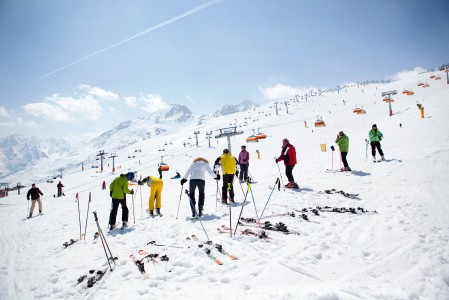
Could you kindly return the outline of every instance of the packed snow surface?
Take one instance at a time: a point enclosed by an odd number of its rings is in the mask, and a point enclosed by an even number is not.
[[[426,72],[387,84],[349,85],[346,89],[290,101],[287,114],[285,105],[278,105],[278,116],[272,103],[248,111],[206,120],[200,125],[191,124],[135,143],[118,151],[115,163],[120,169],[112,174],[112,160],[106,160],[104,169],[75,167],[53,182],[35,182],[43,193],[43,215],[26,219],[29,202],[25,198],[29,186],[0,200],[0,299],[206,299],[449,299],[449,128],[447,118],[449,107],[449,89],[444,72]],[[205,214],[200,220],[192,221],[187,195],[179,179],[170,179],[178,170],[182,175],[197,156],[207,158],[211,165],[227,146],[227,138],[212,139],[210,147],[204,133],[234,125],[245,133],[231,137],[233,155],[238,156],[241,145],[246,145],[250,155],[250,173],[254,181],[248,194],[247,185],[234,182],[237,203],[230,208],[217,202],[217,182],[206,174]],[[107,226],[111,204],[109,189],[101,190],[102,181],[108,184],[121,173],[137,170],[137,176],[158,176],[157,169],[162,157],[171,170],[163,173],[162,217],[149,218],[144,210],[148,208],[149,186],[129,185],[136,193],[127,197],[130,227],[109,232]],[[216,231],[223,225],[234,227],[246,196],[242,217],[257,218],[269,199],[261,222],[281,223],[301,235],[267,231],[269,240],[240,234],[245,229],[260,231],[257,227],[239,226],[236,236]],[[273,157],[279,156],[283,137],[296,147],[298,163],[292,172],[301,190],[271,189],[278,177],[286,184],[285,169],[282,163],[276,164]],[[101,241],[93,242],[97,227],[93,213],[98,213],[98,222],[113,255],[118,257],[112,269],[91,288],[87,288],[87,279],[77,285],[78,278],[91,270],[105,269],[106,257]],[[350,138],[348,161],[353,172],[327,172],[328,169],[340,170],[339,152],[330,150],[339,131],[344,131]],[[365,140],[374,122],[385,136],[381,143],[387,160],[374,164]],[[138,250],[169,256],[169,261],[144,261],[147,277],[140,273],[130,257],[142,258]],[[319,206],[355,208],[357,213],[305,212],[311,222],[301,219],[299,210]],[[11,183],[31,183],[38,172],[43,179],[54,174],[42,167],[11,178]],[[203,243],[207,238],[202,226],[210,239],[238,258],[233,260],[207,245],[200,247],[198,242],[186,239],[195,234]],[[391,116],[381,93],[396,90]],[[268,137],[256,143],[246,143],[246,138],[254,133],[264,132]],[[357,198],[348,198],[340,194],[320,194],[328,189],[358,194]],[[54,197],[59,179],[65,185],[63,197]],[[85,239],[65,248],[63,243],[80,238],[80,222]],[[212,248],[212,254],[224,264],[218,265],[206,255],[204,248]],[[315,128],[314,123],[318,115],[326,122],[326,127]],[[81,151],[77,157],[91,157],[98,153]],[[110,147],[117,142],[112,135],[103,146]],[[357,115],[352,111],[363,106],[367,114]],[[422,118],[417,103],[424,107],[426,117]],[[414,90],[414,95],[403,95],[403,89]],[[442,80],[429,79],[430,74],[441,75]],[[193,133],[201,131],[197,147]],[[157,151],[168,140],[164,153]],[[416,86],[419,82],[428,83],[429,87]],[[147,245],[151,240],[163,246]],[[326,152],[321,151],[320,144],[326,144]],[[116,221],[121,223],[121,208]],[[288,216],[286,212],[295,212],[296,217]],[[126,158],[132,152],[136,158]],[[369,211],[363,214],[359,207]]]

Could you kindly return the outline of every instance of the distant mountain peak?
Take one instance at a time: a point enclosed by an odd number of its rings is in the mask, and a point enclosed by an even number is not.
[[[238,104],[232,105],[229,104],[225,105],[220,109],[214,112],[215,117],[216,116],[222,116],[229,115],[234,113],[246,111],[255,108],[259,107],[260,105],[249,100],[246,100]]]

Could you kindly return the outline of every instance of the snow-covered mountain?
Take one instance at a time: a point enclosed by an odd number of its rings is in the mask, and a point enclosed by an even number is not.
[[[48,158],[53,155],[57,155],[65,153],[71,150],[70,145],[63,139],[39,139],[35,137],[26,136],[18,134],[12,134],[0,139],[0,167],[1,165],[0,177],[2,177],[12,173],[15,173],[24,169],[32,167],[36,162],[44,158]]]
[[[89,146],[56,158],[41,159],[35,166],[9,176],[8,182],[13,183],[18,179],[27,186],[34,180],[43,193],[43,215],[27,219],[29,209],[24,192],[11,191],[8,197],[0,200],[0,249],[0,299],[145,299],[154,298],[177,299],[337,299],[449,299],[449,212],[447,183],[449,176],[449,133],[447,119],[449,87],[440,71],[415,74],[392,82],[347,86],[344,91],[330,91],[289,101],[288,109],[267,104],[250,111],[237,112],[232,117],[238,130],[244,132],[230,138],[206,139],[220,128],[229,127],[230,115],[202,119],[200,125],[196,116],[184,123],[167,121],[154,122],[157,114],[123,124],[103,144],[104,150],[116,149],[115,166],[119,171],[112,171],[112,159],[106,158],[104,171],[91,167],[86,158],[93,162],[99,148]],[[190,186],[171,178],[178,170],[183,176],[195,158],[204,157],[212,163],[228,146],[236,157],[241,145],[246,145],[250,158],[249,172],[255,182],[249,186],[234,180],[235,204],[229,207],[219,203],[223,182],[206,173],[204,215],[199,221],[192,219],[188,196],[183,191]],[[136,192],[127,198],[130,226],[125,229],[106,230],[112,205],[108,190],[100,189],[104,180],[108,186],[120,172],[131,170],[143,176],[158,176],[157,168],[162,159],[170,169],[163,174],[162,217],[150,218],[146,213],[151,189],[146,185],[128,184]],[[300,190],[276,189],[275,182],[286,183],[285,166],[273,160],[280,154],[282,138],[288,138],[295,147],[298,163],[292,171]],[[233,236],[219,233],[223,225],[236,229],[238,214],[244,217],[286,226],[288,230],[299,234],[286,234],[259,227],[254,223],[241,223]],[[118,257],[112,267],[91,289],[86,286],[89,279],[108,267],[103,244],[93,238],[99,227],[103,231],[113,256]],[[381,144],[386,160],[373,163],[370,146],[365,141],[373,123],[384,134]],[[349,137],[348,161],[353,172],[340,172],[340,155],[334,139],[341,130]],[[73,165],[63,174],[64,197],[54,197],[57,182],[47,182],[44,175],[51,174],[60,161]],[[235,261],[205,242],[202,246],[188,238],[193,234],[203,242],[210,240],[221,245],[228,253],[239,257]],[[136,137],[135,144],[126,146],[136,133],[155,126],[161,130],[149,138]],[[246,141],[255,129],[267,134],[266,138],[253,143]],[[143,260],[146,274],[140,272],[130,255]],[[390,104],[383,100],[382,92],[397,91]],[[352,197],[323,191],[332,189],[359,195]],[[245,230],[266,234],[268,238],[242,234]],[[144,258],[143,252],[160,255],[154,261]],[[206,248],[223,264],[219,265],[205,253]],[[326,126],[315,127],[318,114]],[[79,240],[65,249],[63,243],[71,240]],[[98,224],[93,218],[92,211],[97,212]],[[116,222],[122,222],[120,208]],[[158,259],[163,255],[169,257],[168,261]],[[425,110],[422,116],[418,104]]]
[[[214,116],[224,116],[232,114],[239,112],[247,111],[248,110],[259,107],[260,105],[251,101],[247,100],[246,100],[239,104],[233,105],[226,104],[220,109],[214,112]]]

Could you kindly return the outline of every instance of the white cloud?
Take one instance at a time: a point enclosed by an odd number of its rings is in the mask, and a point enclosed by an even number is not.
[[[293,87],[288,85],[280,84],[280,83],[275,85],[274,86],[265,88],[259,87],[259,90],[265,99],[270,100],[276,100],[283,99],[291,97],[293,97],[296,95],[300,95],[304,94],[314,88],[305,88]]]
[[[137,98],[134,96],[127,96],[129,97],[124,97],[125,104],[131,107],[136,107],[137,103]]]
[[[24,122],[22,118],[16,118],[18,119],[6,122],[0,122],[0,127],[13,127],[24,126],[33,128],[37,128],[38,126],[34,121],[30,121]]]
[[[88,94],[93,96],[97,99],[101,101],[117,101],[119,98],[118,94],[96,87],[93,87],[89,85],[83,84],[82,84],[78,86],[78,90],[88,93]]]
[[[49,120],[67,122],[85,120],[98,120],[102,115],[102,108],[98,100],[93,96],[89,94],[85,95],[82,95],[77,99],[70,97],[63,97],[57,94],[51,96],[46,98],[44,102],[32,103],[23,106],[27,114]]]
[[[391,76],[387,77],[387,79],[394,81],[404,80],[416,78],[416,75],[420,73],[425,72],[426,70],[420,67],[417,67],[412,70],[407,70],[401,71]]]
[[[0,117],[9,117],[9,114],[4,106],[0,106]]]
[[[142,109],[150,113],[152,113],[165,108],[169,107],[169,105],[163,101],[161,95],[156,95],[150,94],[148,95],[139,97],[138,101],[141,106]]]

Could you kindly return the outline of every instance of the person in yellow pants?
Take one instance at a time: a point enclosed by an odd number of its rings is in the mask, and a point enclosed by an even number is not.
[[[153,176],[148,176],[143,179],[144,180],[139,180],[137,184],[142,185],[145,183],[150,187],[149,208],[149,209],[146,210],[148,214],[152,217],[154,216],[154,203],[156,200],[156,215],[161,216],[161,199],[163,187],[163,180],[157,177]]]

